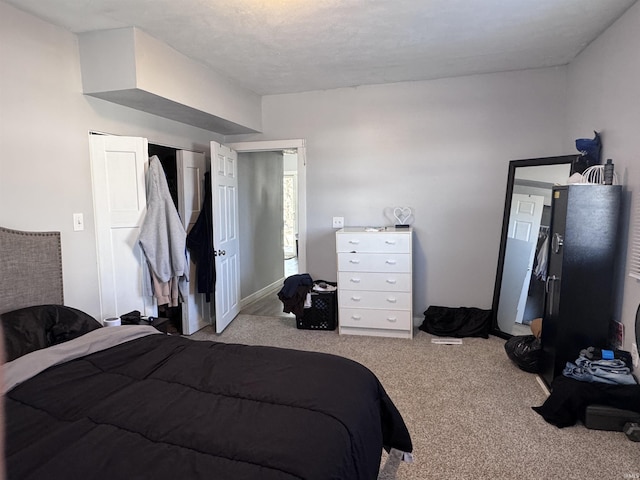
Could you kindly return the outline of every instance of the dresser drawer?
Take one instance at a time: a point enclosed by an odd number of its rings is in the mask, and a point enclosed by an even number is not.
[[[366,272],[411,272],[411,254],[400,254],[394,253],[386,254],[364,253],[350,253],[342,252],[338,254],[338,271]]]
[[[336,244],[337,252],[370,252],[411,253],[411,234],[404,234],[379,232],[369,233],[351,233],[345,232],[336,235]]]
[[[398,273],[394,272],[386,273],[356,272],[338,272],[338,284],[341,289],[354,290],[387,291],[401,291],[410,292],[412,280],[410,273]]]
[[[339,308],[339,323],[341,327],[354,327],[379,329],[412,330],[412,319],[409,311],[378,310]]]
[[[338,293],[338,303],[340,307],[353,307],[377,309],[406,310],[410,310],[412,305],[411,293],[407,292],[390,292],[368,291],[346,290],[341,289]]]

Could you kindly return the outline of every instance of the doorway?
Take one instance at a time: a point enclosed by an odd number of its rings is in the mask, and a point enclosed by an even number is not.
[[[270,152],[279,151],[292,156],[289,158],[293,158],[295,152],[295,181],[297,197],[295,201],[296,209],[296,215],[297,237],[295,238],[297,265],[297,272],[306,272],[306,238],[307,234],[306,230],[307,226],[306,211],[306,152],[305,141],[302,139],[261,141],[250,142],[226,143],[229,147],[239,153],[250,152]],[[286,268],[294,268],[290,267],[285,265]]]

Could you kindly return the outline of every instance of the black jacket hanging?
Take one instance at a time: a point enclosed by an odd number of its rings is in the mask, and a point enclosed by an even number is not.
[[[213,238],[213,225],[211,172],[206,172],[204,178],[204,199],[201,211],[194,225],[187,236],[186,244],[196,265],[196,270],[197,292],[206,294],[206,301],[210,302],[212,294],[215,290],[216,275],[215,264]]]

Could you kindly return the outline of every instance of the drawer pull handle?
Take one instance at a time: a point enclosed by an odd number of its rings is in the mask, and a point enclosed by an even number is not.
[[[355,283],[359,283],[362,281],[358,278],[350,278],[350,282]]]
[[[389,297],[388,299],[387,297],[387,301],[390,303],[397,303],[397,299],[393,297]]]
[[[353,259],[349,260],[350,263],[355,264],[359,264],[360,262],[361,261],[356,259]]]
[[[396,241],[390,240],[386,240],[385,243],[391,245],[395,245],[396,243]]]
[[[390,265],[395,265],[396,263],[396,261],[394,260],[386,260],[386,263]]]
[[[397,280],[395,279],[387,279],[386,282],[390,284],[396,284],[397,282]]]
[[[389,317],[388,316],[387,321],[394,323],[398,320],[397,319],[396,317]]]
[[[352,315],[351,317],[352,319],[357,321],[361,320],[361,316],[357,315]]]
[[[361,297],[353,296],[352,295],[351,300],[358,302],[361,300]]]
[[[352,244],[356,244],[356,245],[360,243],[360,241],[358,240],[349,240],[349,243]]]

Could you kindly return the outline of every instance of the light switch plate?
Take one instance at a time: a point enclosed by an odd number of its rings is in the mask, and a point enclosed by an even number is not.
[[[73,216],[73,227],[74,231],[80,231],[84,230],[84,225],[83,214],[81,213],[74,213]]]

